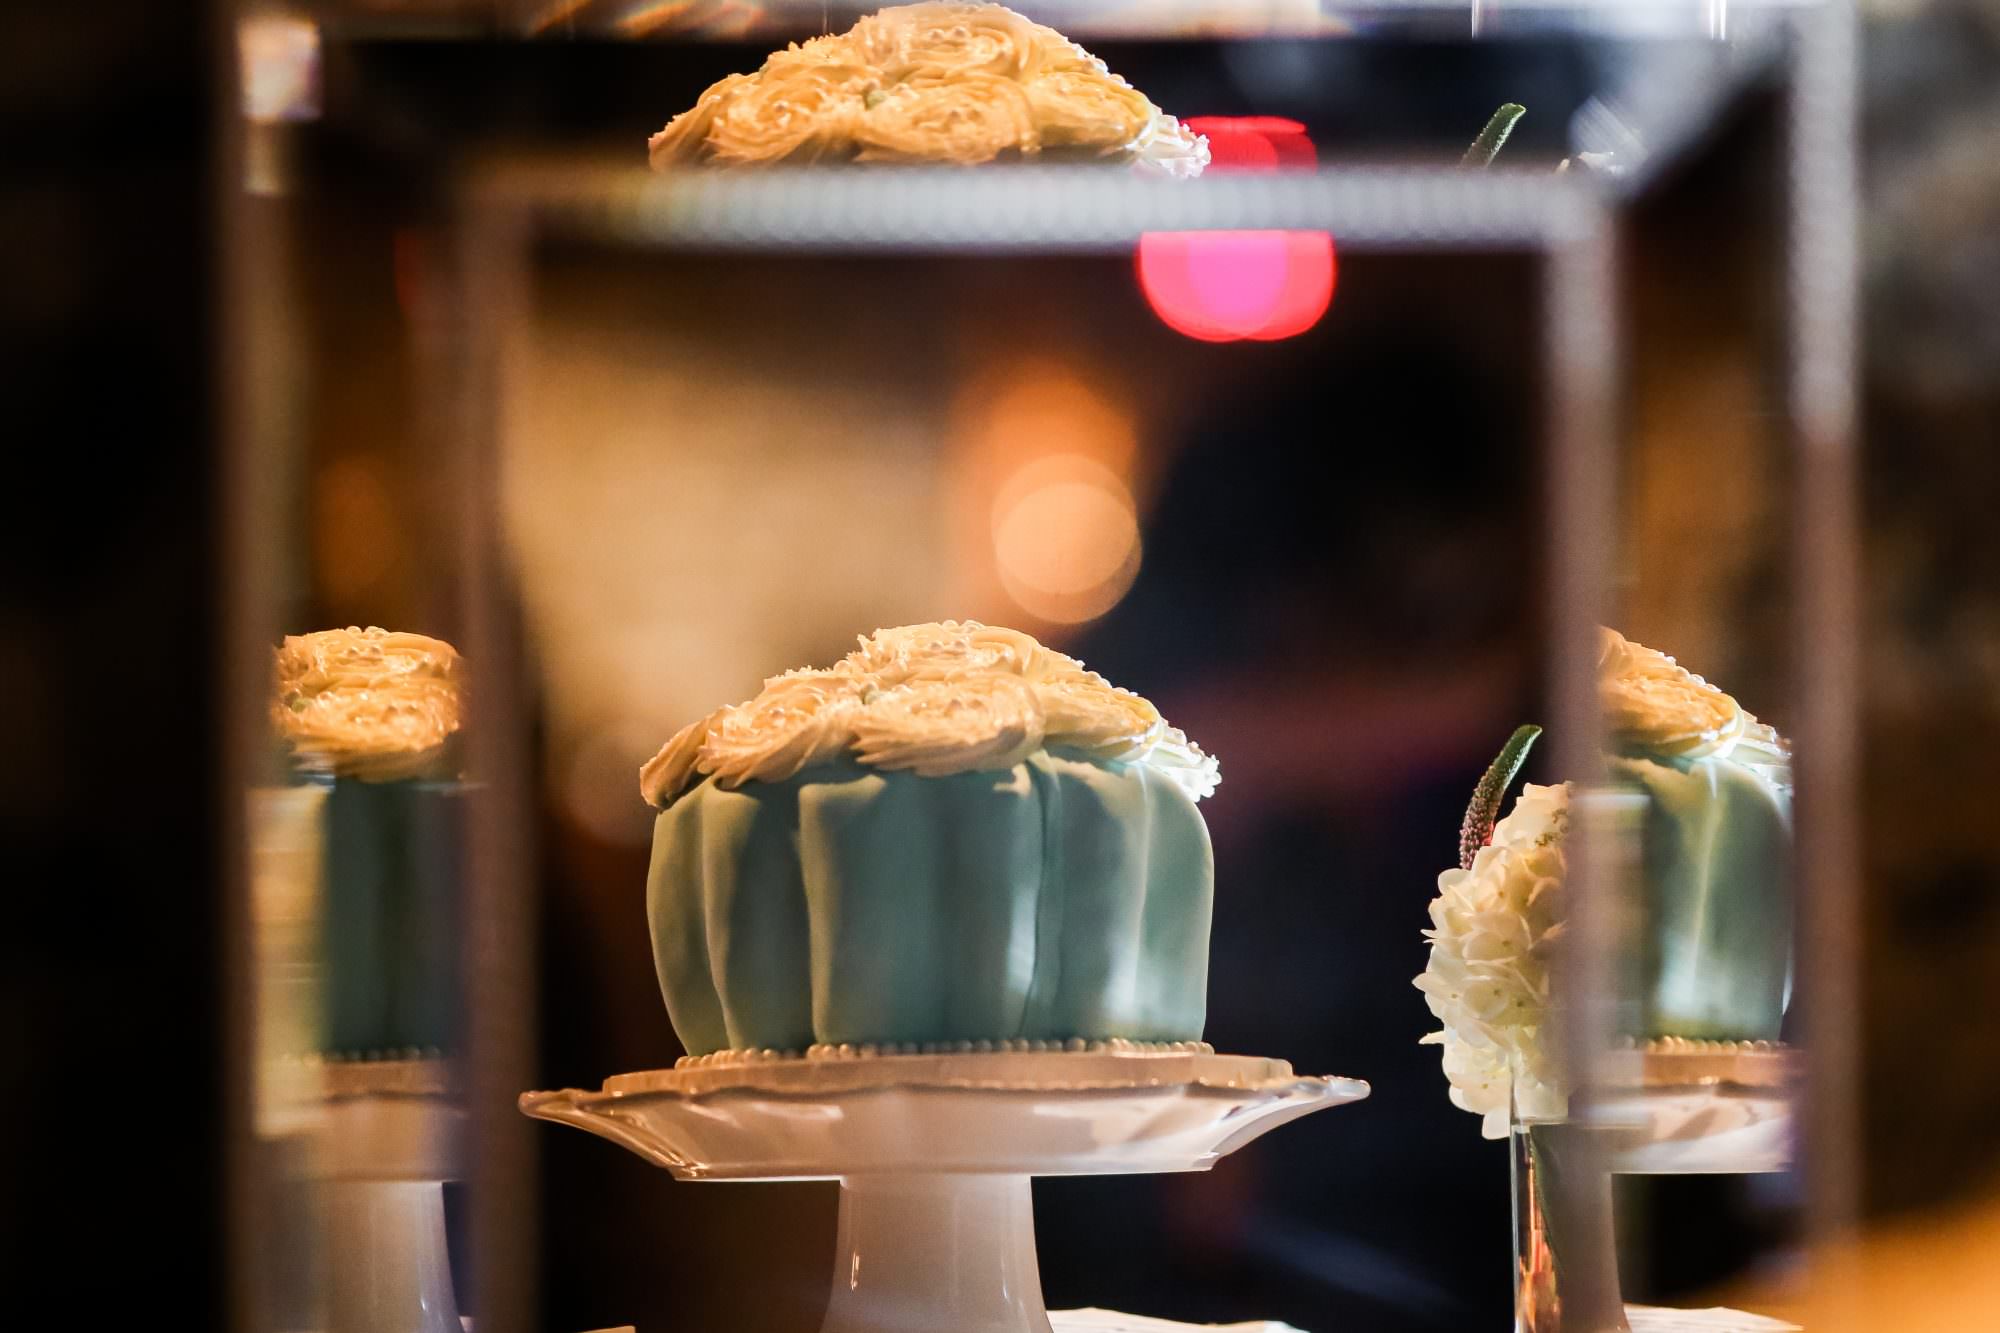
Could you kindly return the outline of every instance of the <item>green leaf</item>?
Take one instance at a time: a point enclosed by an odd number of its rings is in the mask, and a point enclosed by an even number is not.
[[[1507,103],[1498,108],[1463,156],[1460,165],[1468,167],[1484,167],[1490,165],[1508,139],[1515,125],[1525,113],[1525,107],[1519,104]]]
[[[1459,848],[1461,869],[1469,870],[1478,851],[1489,843],[1505,793],[1520,770],[1542,729],[1538,725],[1528,724],[1517,728],[1480,780],[1469,804],[1461,828]]]

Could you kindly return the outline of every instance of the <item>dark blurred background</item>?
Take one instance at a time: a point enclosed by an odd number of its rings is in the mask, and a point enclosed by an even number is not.
[[[7,481],[0,488],[0,832],[8,922],[0,932],[0,1118],[0,1253],[6,1253],[8,1324],[168,1307],[211,1326],[223,1315],[222,862],[218,648],[221,635],[216,187],[222,160],[214,103],[221,45],[209,5],[167,1],[93,6],[8,5],[0,16],[0,354],[5,356]]]
[[[1220,752],[1230,779],[1211,810],[1221,866],[1210,1039],[1375,1081],[1375,1098],[1186,1178],[1043,1182],[1036,1197],[1049,1299],[1205,1318],[1284,1317],[1305,1328],[1462,1329],[1506,1318],[1505,1155],[1447,1104],[1414,990],[1428,877],[1445,864],[1466,787],[1511,723],[1538,710],[1536,567],[1532,273],[1499,255],[1457,271],[1345,259],[1330,321],[1290,352],[1236,360],[1176,425],[1146,498],[1146,564],[1125,600],[1065,643]],[[221,760],[221,308],[232,41],[214,5],[11,6],[0,18],[0,245],[11,467],[0,534],[0,808],[14,912],[4,938],[6,1177],[0,1244],[15,1274],[8,1311],[172,1309],[209,1328],[223,1325],[226,1091],[220,990],[226,877]],[[2000,3],[1940,0],[1873,17],[1864,39],[1866,676],[1864,780],[1867,1197],[1877,1216],[1925,1215],[1989,1195],[2000,1160],[2000,1051],[1982,1030],[2000,974],[2000,866],[1985,810],[2000,756],[2000,451]],[[493,146],[621,157],[702,86],[770,44],[679,46],[561,38],[402,40],[380,25],[326,46],[319,119],[252,143],[314,339],[301,457],[336,481],[290,520],[304,548],[318,525],[381,522],[355,457],[418,473],[430,446],[408,313],[437,259],[453,166]],[[1631,214],[1634,470],[1685,500],[1716,458],[1768,478],[1770,385],[1717,362],[1768,366],[1774,313],[1775,106],[1749,96],[1696,164],[1667,178]],[[811,1327],[833,1218],[828,1187],[679,1187],[596,1139],[543,1134],[546,1328],[685,1317],[693,1327]],[[1607,59],[1594,42],[1536,37],[1495,55],[1465,42],[1092,43],[1164,106],[1293,116],[1344,160],[1446,160],[1499,100],[1532,103],[1510,155],[1552,166]],[[675,1053],[634,916],[643,855],[567,809],[550,783],[543,830],[543,1077],[551,1087],[669,1062]],[[1667,1183],[1641,1202],[1658,1217],[1736,1219],[1656,1252],[1646,1294],[1668,1300],[1734,1278],[1779,1209],[1732,1186]],[[317,584],[295,577],[284,630],[419,612],[397,583]],[[1733,625],[1783,597],[1756,558],[1702,594]],[[1448,345],[1421,313],[1458,300],[1472,325],[1515,322],[1521,344]],[[1771,642],[1726,640],[1743,672],[1711,671],[1753,704],[1780,667]],[[749,1294],[720,1280],[749,1232],[786,1280]],[[1688,537],[1686,581],[1652,575],[1634,612],[1668,621],[1699,563]],[[1302,733],[1277,723],[1302,696],[1339,726]],[[1777,542],[1780,509],[1734,516]],[[1640,557],[1676,569],[1667,539]],[[1285,539],[1216,543],[1229,530]]]

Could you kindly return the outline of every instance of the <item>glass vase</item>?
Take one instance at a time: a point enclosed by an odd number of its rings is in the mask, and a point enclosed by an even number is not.
[[[1510,1147],[1513,1219],[1515,1333],[1628,1333],[1617,1269],[1610,1178],[1587,1136],[1588,1126],[1566,1119],[1557,1120],[1524,1118],[1516,1105],[1511,1116]]]

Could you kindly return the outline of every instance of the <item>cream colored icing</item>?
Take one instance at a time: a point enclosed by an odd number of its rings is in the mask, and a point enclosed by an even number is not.
[[[1063,155],[1129,163],[1137,170],[1178,177],[1197,176],[1209,161],[1208,145],[1064,35],[997,4],[933,2],[894,6],[862,19],[847,33],[829,34],[773,53],[755,74],[730,76],[714,85],[649,141],[649,159],[655,168],[698,162],[743,166],[858,159],[975,165],[1005,155],[1033,159],[1047,148]]]
[[[963,74],[948,78],[911,80],[893,85],[874,98],[852,129],[858,161],[941,162],[969,165],[989,162],[1008,152],[1039,153],[1041,141],[1034,108],[1019,81],[991,75]]]
[[[1109,684],[1101,676],[1080,670],[1056,673],[1038,683],[1037,692],[1043,707],[1047,731],[1062,738],[1062,744],[1095,759],[1121,761],[1139,760],[1158,747],[1168,729],[1154,704],[1135,693]]]
[[[1138,141],[1157,112],[1146,97],[1124,80],[1084,65],[1040,72],[1024,86],[1044,147],[1118,148]]]
[[[716,106],[705,144],[716,162],[742,164],[791,162],[804,164],[847,153],[864,110],[866,97],[879,88],[879,77],[865,67],[801,62],[783,76],[746,80]]]
[[[879,630],[860,641],[860,647],[840,665],[865,674],[881,685],[895,685],[914,680],[952,680],[968,675],[1002,672],[1035,680],[1056,670],[1081,669],[1080,662],[1046,648],[1026,633],[1001,627],[990,627],[971,621],[952,621]]]
[[[998,4],[921,3],[886,8],[857,22],[850,35],[866,60],[897,81],[917,76],[941,79],[977,74],[1019,80],[1030,76],[1044,61],[1044,44],[1066,43],[1060,35]]]
[[[1118,687],[1023,632],[968,620],[880,629],[832,668],[797,670],[770,678],[757,698],[719,710],[679,731],[641,771],[641,791],[648,803],[665,807],[703,775],[728,788],[750,781],[779,781],[813,765],[850,753],[864,765],[931,776],[1008,768],[1040,749],[1057,748],[1097,761],[1145,764],[1199,799],[1214,793],[1220,767],[1141,696]]]
[[[854,719],[854,748],[861,763],[888,770],[910,769],[922,776],[936,777],[960,772],[1009,768],[1043,746],[1045,719],[1035,687],[1023,678],[997,674],[965,674],[949,680],[921,680],[876,691]]]
[[[370,782],[449,775],[448,745],[461,726],[463,664],[455,648],[440,639],[376,628],[351,627],[287,637],[275,652],[274,724],[303,768]]]
[[[1756,769],[1778,785],[1789,786],[1789,750],[1774,728],[1758,721],[1731,696],[1680,665],[1673,657],[1632,641],[1607,628],[1600,631],[1599,684],[1607,734],[1614,747],[1674,759],[1727,758]]]
[[[773,681],[753,700],[724,709],[714,717],[696,760],[702,772],[711,774],[723,785],[731,788],[749,780],[776,781],[845,752],[854,741],[855,713],[860,709],[865,684],[862,678],[831,673],[797,673]]]
[[[1142,175],[1161,176],[1173,179],[1190,179],[1200,176],[1210,163],[1211,154],[1207,138],[1194,132],[1173,116],[1162,113],[1156,116],[1130,148],[1134,171]]]

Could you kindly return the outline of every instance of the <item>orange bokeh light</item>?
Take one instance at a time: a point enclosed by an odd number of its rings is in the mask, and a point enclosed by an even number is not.
[[[983,586],[966,599],[983,606],[994,594],[1047,626],[1077,624],[1103,615],[1130,589],[1142,555],[1132,480],[1138,449],[1136,422],[1129,407],[1106,395],[1103,385],[1059,361],[1031,358],[994,367],[960,396],[954,433],[959,457],[959,532],[968,566]]]

